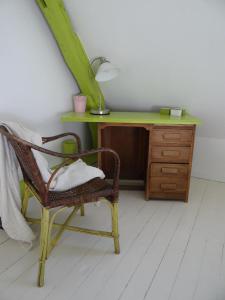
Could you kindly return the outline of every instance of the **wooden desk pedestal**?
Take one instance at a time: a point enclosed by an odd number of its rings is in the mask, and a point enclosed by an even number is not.
[[[135,182],[143,183],[142,188],[146,190],[146,199],[167,199],[188,201],[188,196],[191,172],[192,161],[195,131],[195,125],[165,125],[143,124],[113,123],[98,123],[98,143],[99,147],[109,147],[118,152],[121,160],[121,181],[126,180],[132,180],[134,183],[131,187],[141,187],[141,185],[135,185]],[[109,154],[103,154],[100,159],[101,166],[107,177],[112,176],[113,168],[113,161]]]

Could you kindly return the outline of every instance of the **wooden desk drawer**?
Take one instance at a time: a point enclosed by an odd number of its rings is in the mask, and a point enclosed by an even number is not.
[[[169,177],[181,177],[186,178],[188,175],[188,165],[182,164],[166,164],[156,163],[152,163],[151,166],[151,176],[156,177],[166,176]]]
[[[174,163],[172,162],[179,163],[188,163],[190,159],[191,155],[191,148],[189,147],[158,147],[154,146],[153,148],[152,146],[151,154],[152,162],[169,162]]]
[[[155,129],[152,131],[151,140],[152,144],[163,144],[167,145],[171,144],[184,145],[188,145],[188,146],[192,144],[193,136],[193,131],[190,129],[187,130],[183,129]]]
[[[183,178],[179,178],[161,177],[152,177],[150,183],[150,192],[173,193],[181,193],[186,191],[187,185],[187,180]]]

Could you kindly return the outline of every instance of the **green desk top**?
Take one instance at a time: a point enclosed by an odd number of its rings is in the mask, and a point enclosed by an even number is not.
[[[184,124],[188,125],[199,124],[201,123],[200,119],[187,114],[181,117],[174,117],[167,115],[160,115],[159,113],[147,112],[111,112],[110,115],[100,116],[92,115],[88,112],[83,113],[69,112],[61,115],[61,120],[64,124],[64,122],[78,122],[101,123],[126,123],[149,124],[169,124],[167,125],[176,124]]]

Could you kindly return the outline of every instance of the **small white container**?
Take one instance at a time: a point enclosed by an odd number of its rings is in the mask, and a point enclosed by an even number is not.
[[[170,115],[176,117],[181,117],[182,115],[182,109],[180,108],[172,108],[170,111]]]

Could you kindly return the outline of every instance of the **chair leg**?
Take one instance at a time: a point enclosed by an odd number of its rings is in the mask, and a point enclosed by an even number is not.
[[[28,205],[30,192],[26,184],[24,186],[24,194],[22,200],[21,212],[23,215],[25,219],[26,216]]]
[[[85,215],[84,204],[82,204],[80,209],[80,213],[82,217],[83,216]]]
[[[118,223],[118,203],[113,203],[112,206],[112,232],[114,240],[114,242],[115,254],[119,254],[120,252],[119,236]]]
[[[47,255],[48,241],[49,222],[49,210],[45,208],[42,208],[41,228],[40,243],[40,252],[39,263],[38,282],[38,286],[41,287],[44,285],[45,264],[45,263]]]

